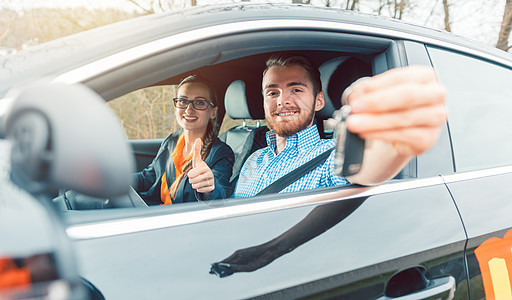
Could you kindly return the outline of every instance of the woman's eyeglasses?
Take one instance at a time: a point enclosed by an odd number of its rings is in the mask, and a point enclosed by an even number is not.
[[[190,100],[182,98],[173,98],[174,106],[177,108],[182,109],[186,109],[191,102],[193,107],[193,108],[197,110],[206,110],[210,104],[213,107],[215,107],[214,103],[205,99],[198,99]]]

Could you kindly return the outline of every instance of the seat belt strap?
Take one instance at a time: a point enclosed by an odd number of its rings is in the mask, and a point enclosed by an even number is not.
[[[294,170],[278,179],[262,190],[255,195],[257,196],[272,193],[278,193],[288,186],[290,185],[318,166],[326,160],[335,148],[333,147],[324,152],[313,159],[296,168]]]

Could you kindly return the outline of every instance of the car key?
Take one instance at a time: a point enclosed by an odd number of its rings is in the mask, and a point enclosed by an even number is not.
[[[344,105],[341,109],[336,111],[333,115],[334,121],[336,122],[335,133],[337,140],[336,150],[334,160],[334,172],[339,175],[345,177],[351,176],[357,174],[361,169],[363,160],[365,145],[365,140],[361,138],[358,134],[353,133],[348,130],[346,124],[346,119],[350,114],[352,108],[348,105]]]

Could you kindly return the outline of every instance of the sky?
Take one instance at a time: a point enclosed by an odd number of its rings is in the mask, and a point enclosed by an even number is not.
[[[452,32],[473,39],[492,45],[496,43],[503,13],[505,0],[448,0],[451,6],[450,8],[452,27]],[[70,7],[83,6],[89,8],[115,8],[128,11],[134,11],[138,8],[128,0],[0,0],[0,7],[15,9],[19,9],[37,7]],[[414,14],[407,14],[404,20],[416,24],[437,29],[443,29],[443,17],[442,0],[418,0],[412,2],[416,3]],[[360,0],[360,7],[362,12],[371,13],[380,0]],[[224,2],[240,2],[240,0],[197,0],[199,6],[201,5]],[[177,7],[183,7],[191,0],[171,0]],[[258,0],[251,0],[251,2],[284,2],[291,3],[291,0],[276,0],[272,1]],[[339,7],[346,1],[340,0],[331,0],[332,5]],[[325,0],[312,0],[312,3],[318,5],[324,5]],[[152,0],[135,0],[140,3],[148,3]]]

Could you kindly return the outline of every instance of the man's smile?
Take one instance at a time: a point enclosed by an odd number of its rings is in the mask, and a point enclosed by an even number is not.
[[[294,115],[296,112],[287,112],[283,113],[278,113],[277,115],[281,117]]]
[[[300,110],[299,108],[289,107],[277,107],[272,114],[273,115],[279,117],[288,117],[293,116],[298,113],[300,112]]]

